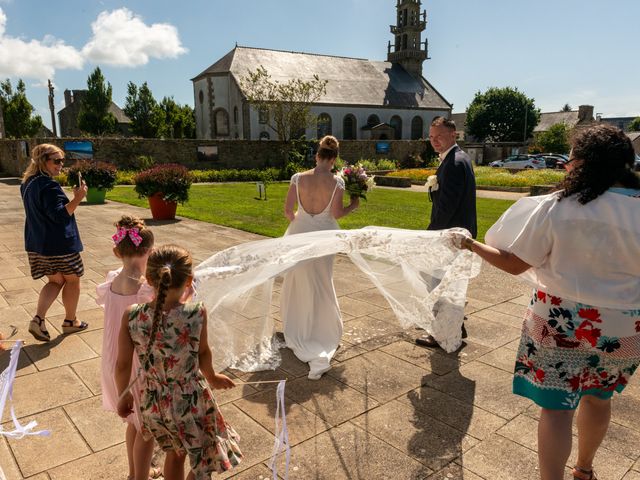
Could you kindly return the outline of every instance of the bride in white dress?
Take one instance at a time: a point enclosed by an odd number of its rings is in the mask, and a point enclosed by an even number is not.
[[[333,281],[333,255],[303,262],[285,274],[281,292],[281,316],[286,344],[301,361],[310,363],[309,379],[318,380],[330,367],[330,362],[339,344],[342,335],[343,325]],[[339,146],[335,136],[325,136],[320,141],[314,169],[293,175],[285,204],[285,214],[291,223],[284,236],[315,231],[340,229],[336,220],[358,208],[360,198],[352,197],[348,206],[343,206],[344,180],[332,173]],[[294,213],[295,204],[298,210]]]

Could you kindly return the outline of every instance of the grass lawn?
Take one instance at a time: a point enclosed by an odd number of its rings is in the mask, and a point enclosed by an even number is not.
[[[178,206],[177,215],[272,237],[282,236],[288,224],[283,212],[284,201],[289,183],[275,183],[268,186],[268,201],[258,200],[255,183],[192,185],[189,202]],[[387,189],[374,189],[368,196],[368,201],[362,201],[358,210],[338,221],[342,229],[352,229],[372,225],[412,229],[425,229],[429,221],[431,206],[426,194],[421,193]],[[513,202],[513,201],[478,198],[477,202],[478,222],[478,239],[483,240],[486,231]],[[108,192],[106,199],[148,208],[148,199],[139,199],[131,186],[120,186]]]

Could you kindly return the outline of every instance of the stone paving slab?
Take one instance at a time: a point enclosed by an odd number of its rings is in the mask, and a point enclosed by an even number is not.
[[[529,401],[511,394],[511,377],[524,309],[529,302],[530,288],[487,264],[469,286],[466,324],[469,335],[460,351],[453,354],[417,347],[413,342],[419,330],[402,330],[383,297],[346,257],[337,256],[335,266],[336,289],[344,315],[345,332],[331,371],[318,382],[306,379],[308,368],[285,348],[281,366],[275,371],[250,373],[228,372],[234,377],[251,380],[287,378],[286,411],[292,449],[290,479],[490,480],[537,479],[536,425],[539,409]],[[106,273],[120,265],[111,252],[113,223],[124,211],[149,219],[149,210],[108,202],[103,205],[81,205],[76,214],[85,246],[83,257],[85,264],[79,317],[90,323],[90,330],[74,336],[59,335],[65,309],[56,300],[46,319],[54,340],[45,346],[33,341],[26,330],[44,282],[31,280],[22,241],[23,213],[17,186],[0,185],[0,221],[4,227],[0,236],[0,332],[7,332],[15,324],[19,336],[29,341],[20,358],[14,393],[17,414],[23,423],[32,418],[54,433],[51,438],[0,439],[0,464],[9,480],[126,479],[127,467],[123,424],[116,416],[101,410],[100,368],[103,326],[102,310],[95,305],[95,285],[102,282]],[[275,398],[273,385],[246,385],[216,394],[224,415],[240,434],[245,460],[239,468],[219,477],[246,480],[272,478],[269,466],[273,442]],[[640,480],[640,375],[634,376],[623,395],[614,399],[611,429],[595,462],[601,480]],[[179,243],[191,250],[197,262],[228,246],[262,238],[255,234],[181,218],[174,222],[149,221],[158,243]],[[276,282],[272,303],[276,329],[283,329],[278,315],[280,282]],[[7,354],[0,356],[0,370],[7,366]],[[279,478],[283,478],[283,459],[279,460]]]

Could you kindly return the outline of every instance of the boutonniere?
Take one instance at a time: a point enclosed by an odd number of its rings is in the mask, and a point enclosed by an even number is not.
[[[427,183],[426,181],[425,185],[430,192],[437,191],[439,187],[436,175],[431,175],[427,178]]]

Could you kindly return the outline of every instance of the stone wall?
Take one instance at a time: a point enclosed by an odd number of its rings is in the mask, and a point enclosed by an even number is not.
[[[133,163],[138,156],[144,155],[152,157],[156,163],[166,163],[171,162],[183,164],[191,168],[212,169],[280,167],[283,161],[282,143],[274,141],[224,140],[194,140],[174,139],[170,140],[131,138],[50,138],[19,140],[0,139],[0,169],[3,173],[18,176],[23,172],[29,160],[29,153],[34,146],[41,143],[53,143],[63,148],[65,141],[89,141],[93,142],[94,159],[113,163],[122,168]],[[361,159],[386,159],[402,160],[412,154],[421,154],[426,148],[425,142],[404,140],[388,141],[389,153],[376,153],[376,142],[360,140],[350,141],[341,141],[341,157],[348,162],[355,162]],[[197,150],[199,146],[216,146],[218,151],[216,159],[204,161],[198,159]],[[22,147],[21,142],[26,142],[26,150]]]

